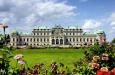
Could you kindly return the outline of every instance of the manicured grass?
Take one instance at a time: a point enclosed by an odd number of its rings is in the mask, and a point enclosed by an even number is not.
[[[14,55],[19,54],[23,54],[24,56],[24,60],[28,61],[27,62],[27,66],[29,66],[29,67],[39,63],[44,63],[46,67],[49,67],[51,63],[51,62],[56,61],[59,65],[60,62],[65,64],[67,66],[72,68],[73,66],[73,62],[74,62],[80,59],[81,58],[83,58],[83,49],[62,49],[53,48],[49,49],[30,49],[22,50],[20,49],[15,51],[14,54]],[[16,61],[13,59],[11,63],[12,64],[14,65]]]

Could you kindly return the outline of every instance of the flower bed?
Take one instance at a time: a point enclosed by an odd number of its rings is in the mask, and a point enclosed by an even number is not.
[[[26,58],[24,61],[24,55],[20,54],[18,54],[14,56],[14,60],[16,60],[16,65],[13,66],[15,67],[10,67],[9,63],[11,58],[13,58],[11,52],[12,49],[10,48],[5,48],[0,50],[2,54],[0,56],[0,75],[115,75],[115,47],[111,46],[112,45],[102,44],[104,45],[95,44],[95,45],[91,47],[89,51],[88,50],[84,51],[84,55],[85,54],[84,58],[76,62],[74,62],[74,69],[69,68],[68,66],[63,63],[55,62],[51,62],[53,63],[49,64],[49,68],[47,68],[44,66],[48,64],[40,63],[36,64],[32,67],[29,67],[27,66],[28,62],[26,62]]]

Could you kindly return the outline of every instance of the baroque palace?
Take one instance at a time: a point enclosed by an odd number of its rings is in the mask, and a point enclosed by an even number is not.
[[[106,40],[106,36],[104,32],[105,31],[98,30],[100,31],[90,32],[84,32],[83,29],[76,27],[72,27],[64,28],[61,26],[54,26],[53,28],[41,27],[34,29],[33,29],[31,34],[23,34],[16,31],[12,32],[10,36],[10,42],[11,46],[16,47],[24,47],[28,46],[37,47],[79,47],[84,46],[82,47],[87,47],[94,44],[95,42],[99,42],[101,44],[105,42]]]

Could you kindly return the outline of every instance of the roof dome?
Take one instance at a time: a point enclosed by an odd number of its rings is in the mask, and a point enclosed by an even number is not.
[[[10,33],[17,33],[18,31],[17,30],[14,30]]]
[[[13,35],[19,35],[19,32],[16,30],[14,30],[10,33]]]

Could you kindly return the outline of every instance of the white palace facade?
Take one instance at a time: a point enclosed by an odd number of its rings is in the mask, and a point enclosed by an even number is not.
[[[84,32],[83,29],[76,27],[72,27],[64,28],[61,26],[54,26],[53,28],[41,27],[34,29],[33,29],[31,34],[22,34],[16,31],[11,33],[10,38],[10,45],[14,47],[22,47],[26,46],[39,47],[79,47],[83,46],[87,47],[94,44],[95,42],[99,42],[100,44],[105,42],[106,40],[106,36],[104,32],[104,31],[88,32]]]

